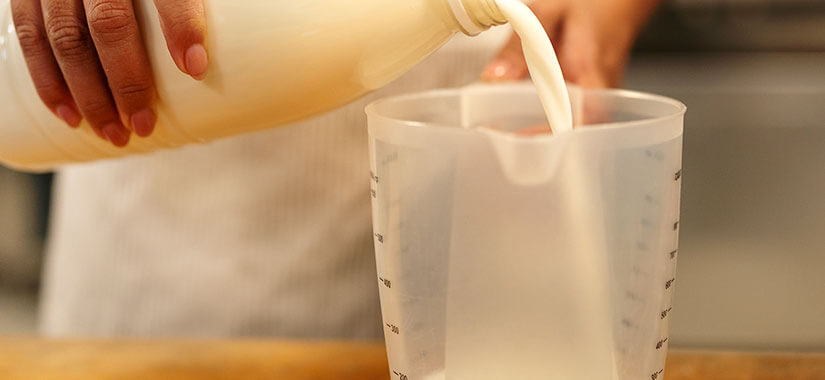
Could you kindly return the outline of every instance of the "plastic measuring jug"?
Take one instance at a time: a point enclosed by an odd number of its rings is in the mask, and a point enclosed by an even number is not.
[[[547,121],[531,83],[426,92],[380,100],[367,108],[371,148],[373,215],[378,278],[390,368],[393,380],[536,379],[661,379],[663,375],[678,250],[679,212],[684,104],[668,98],[628,91],[571,89],[575,130],[555,136],[518,133]]]

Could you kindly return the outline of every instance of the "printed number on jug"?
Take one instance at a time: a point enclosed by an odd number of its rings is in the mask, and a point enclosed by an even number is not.
[[[388,324],[385,325],[389,328],[391,332],[395,334],[399,334],[400,332],[400,330],[398,326],[394,325],[388,323]]]

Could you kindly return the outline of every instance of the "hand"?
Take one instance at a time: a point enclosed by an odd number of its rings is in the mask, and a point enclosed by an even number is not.
[[[633,43],[638,33],[658,3],[658,0],[535,0],[531,7],[544,26],[554,45],[566,80],[585,87],[614,87],[619,85]],[[526,78],[529,74],[523,54],[520,39],[515,35],[482,74],[482,79],[488,81],[516,80]]]
[[[154,106],[156,91],[150,64],[136,18],[132,0],[11,0],[13,19],[26,63],[38,94],[48,108],[72,127],[78,127],[84,117],[98,136],[119,147],[127,145],[132,131],[138,136],[145,137],[151,134],[157,121]],[[155,0],[169,50],[179,69],[196,79],[203,79],[207,72],[208,59],[205,47],[206,20],[202,0]]]

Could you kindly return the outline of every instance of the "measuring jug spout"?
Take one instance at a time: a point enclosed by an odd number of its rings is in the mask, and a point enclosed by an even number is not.
[[[535,136],[519,135],[490,128],[482,127],[478,129],[487,137],[491,144],[506,177],[510,182],[522,186],[538,186],[546,183],[555,177],[571,142],[572,132],[564,132],[557,135],[541,135]]]

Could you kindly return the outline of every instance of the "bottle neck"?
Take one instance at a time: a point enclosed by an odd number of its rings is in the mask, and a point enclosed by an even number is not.
[[[494,0],[447,0],[452,12],[462,31],[467,35],[474,36],[494,26],[505,24],[507,21]]]

